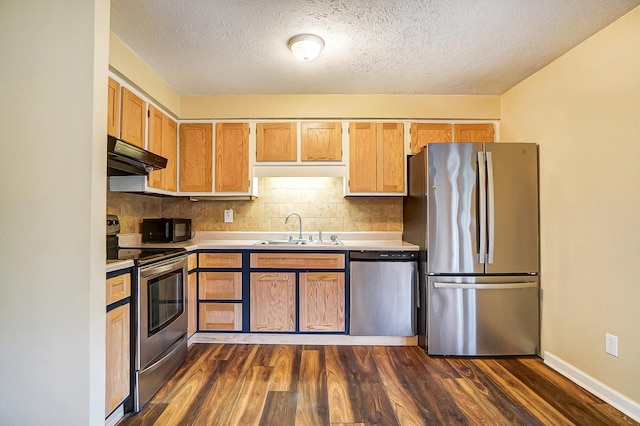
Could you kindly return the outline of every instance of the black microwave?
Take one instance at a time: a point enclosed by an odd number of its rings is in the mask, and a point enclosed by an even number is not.
[[[142,243],[172,243],[190,240],[192,231],[191,219],[171,218],[155,218],[151,219],[143,219],[142,224]]]

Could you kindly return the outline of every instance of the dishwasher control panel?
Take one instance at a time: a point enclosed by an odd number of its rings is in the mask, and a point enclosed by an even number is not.
[[[352,251],[348,253],[351,261],[355,260],[396,261],[414,261],[418,259],[418,251]]]

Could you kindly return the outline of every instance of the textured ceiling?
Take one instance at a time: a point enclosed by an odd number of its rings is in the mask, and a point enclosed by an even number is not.
[[[111,30],[181,95],[236,94],[408,94],[493,95],[501,94],[638,5],[639,0],[271,0],[111,0]],[[295,59],[287,47],[287,40],[298,33],[312,33],[324,38],[325,48],[314,62],[302,62]]]

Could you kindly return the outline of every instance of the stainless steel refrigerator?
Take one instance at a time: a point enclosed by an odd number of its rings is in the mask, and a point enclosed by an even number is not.
[[[537,354],[539,350],[539,235],[538,204],[538,150],[536,144],[516,143],[433,143],[408,160],[409,187],[404,206],[403,240],[420,245],[419,267],[421,286],[418,319],[419,342],[432,355],[500,355]]]

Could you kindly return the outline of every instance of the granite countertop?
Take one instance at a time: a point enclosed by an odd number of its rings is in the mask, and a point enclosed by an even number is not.
[[[184,248],[190,251],[201,249],[233,249],[307,251],[322,251],[326,250],[351,251],[417,251],[419,246],[402,241],[402,234],[398,232],[347,232],[333,233],[327,232],[323,233],[324,243],[314,243],[302,245],[264,245],[255,243],[265,240],[287,241],[292,233],[272,232],[232,232],[202,231],[196,233],[193,239],[182,243],[160,244],[142,244],[140,234],[124,234],[119,236],[119,246],[124,247],[151,247]],[[107,272],[131,267],[132,263],[124,264],[132,261],[107,261]],[[337,235],[344,245],[335,245],[330,243],[330,235]],[[318,233],[311,233],[315,242],[318,238]],[[303,238],[308,239],[310,234],[303,232]]]

